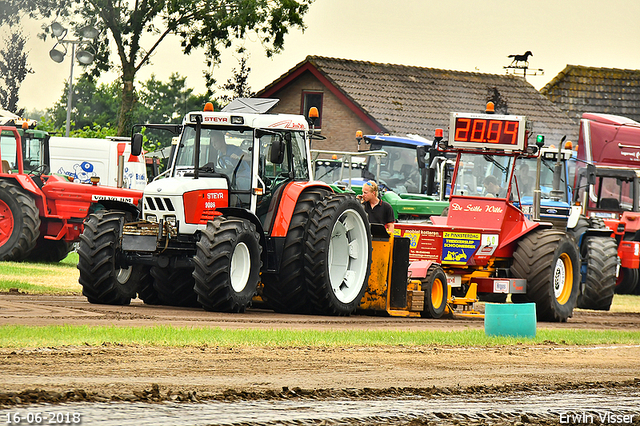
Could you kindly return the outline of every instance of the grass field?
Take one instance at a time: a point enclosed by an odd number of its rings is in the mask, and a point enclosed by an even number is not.
[[[58,263],[3,262],[0,262],[0,292],[7,292],[13,289],[24,293],[35,294],[81,294],[82,289],[78,281],[79,272],[76,266],[78,261],[78,253],[72,252],[62,261]]]
[[[0,348],[24,347],[97,346],[106,344],[179,347],[251,346],[274,347],[409,346],[439,345],[458,346],[489,346],[525,344],[583,345],[640,344],[640,331],[551,330],[539,329],[535,338],[502,337],[486,336],[484,330],[442,331],[415,331],[361,330],[336,331],[294,330],[281,329],[275,330],[261,330],[253,329],[235,330],[215,328],[161,326],[143,327],[91,326],[74,326],[66,325],[41,327],[25,326],[0,326]]]

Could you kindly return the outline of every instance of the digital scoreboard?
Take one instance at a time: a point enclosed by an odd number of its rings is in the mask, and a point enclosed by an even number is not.
[[[461,113],[451,113],[449,132],[449,145],[455,148],[470,148],[504,150],[525,150],[527,145],[525,134],[526,120],[525,116],[505,115]]]

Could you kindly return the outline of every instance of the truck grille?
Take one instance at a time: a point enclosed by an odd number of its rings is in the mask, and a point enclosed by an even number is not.
[[[145,209],[151,211],[167,211],[174,212],[175,210],[170,198],[164,197],[145,197]]]

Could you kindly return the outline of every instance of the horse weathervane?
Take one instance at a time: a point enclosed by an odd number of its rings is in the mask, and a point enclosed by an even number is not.
[[[508,58],[513,58],[511,63],[503,68],[509,73],[511,69],[511,72],[515,75],[521,74],[526,79],[527,72],[529,69],[529,57],[534,55],[531,51],[527,51],[523,54],[513,55],[508,55]],[[541,68],[529,73],[529,75],[542,75],[545,73]]]

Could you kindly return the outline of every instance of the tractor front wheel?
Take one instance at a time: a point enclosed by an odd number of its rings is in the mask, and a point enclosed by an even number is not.
[[[117,261],[119,249],[119,236],[126,215],[122,212],[100,210],[90,215],[85,222],[78,246],[79,261],[77,266],[80,272],[79,281],[83,288],[83,293],[91,303],[118,305],[127,305],[137,294],[138,284],[142,271],[143,265],[127,266],[119,265]]]
[[[39,212],[34,199],[15,185],[5,180],[0,180],[0,261],[23,261],[35,246],[39,235],[40,222]]]
[[[599,310],[609,310],[613,299],[616,283],[616,270],[618,265],[617,246],[616,242],[613,238],[607,237],[587,237],[586,244],[583,245],[582,254],[583,258],[586,258],[587,267],[585,284],[583,290],[579,296],[577,305],[579,308]]]
[[[426,277],[422,281],[422,290],[425,294],[424,309],[421,314],[422,317],[438,319],[442,317],[446,308],[448,296],[448,289],[446,275],[442,268],[438,265],[432,265],[428,270]]]
[[[218,217],[207,223],[206,229],[202,231],[194,259],[195,267],[193,274],[198,302],[208,311],[231,312],[243,312],[251,303],[252,298],[256,293],[261,265],[261,248],[259,242],[259,235],[254,224],[246,220],[238,219],[231,219]]]
[[[536,303],[536,311],[538,320],[545,321],[564,322],[571,316],[576,305],[580,287],[580,259],[578,249],[573,238],[561,231],[550,229],[543,229],[532,232],[519,241],[517,248],[513,255],[513,262],[510,269],[514,277],[527,279],[527,295],[512,295],[512,301],[517,302],[524,302],[531,301]]]
[[[311,214],[305,244],[305,274],[310,304],[314,313],[329,315],[348,315],[354,312],[366,290],[369,276],[372,245],[368,220],[363,207],[353,196],[342,194],[333,194],[320,201]]]

